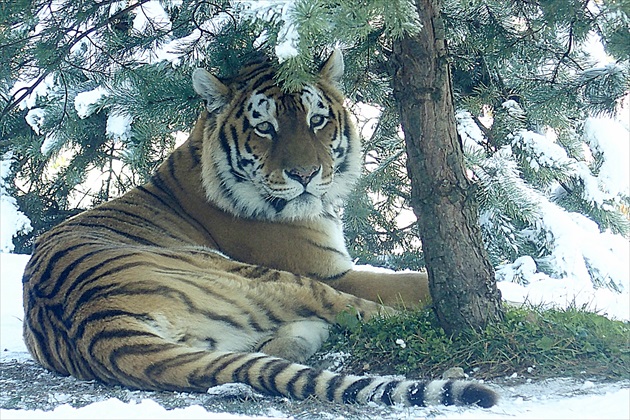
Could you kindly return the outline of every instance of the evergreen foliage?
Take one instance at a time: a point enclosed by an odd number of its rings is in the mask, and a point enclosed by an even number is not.
[[[6,64],[0,67],[0,152],[6,159],[11,151],[12,171],[7,186],[33,224],[33,231],[15,239],[17,252],[29,252],[33,237],[80,210],[116,196],[144,180],[191,127],[201,106],[190,85],[191,70],[200,66],[225,77],[260,52],[276,60],[284,86],[289,91],[308,81],[333,47],[343,47],[347,71],[343,87],[359,117],[359,125],[365,135],[366,174],[344,211],[349,247],[359,261],[396,268],[419,268],[424,263],[412,217],[402,222],[399,214],[408,214],[409,182],[406,176],[404,144],[391,94],[388,58],[392,39],[419,30],[412,1],[301,0],[294,2],[262,2],[170,0],[105,1],[71,0],[23,0],[0,3],[0,55]],[[581,270],[569,265],[562,257],[570,241],[558,221],[580,217],[579,225],[598,232],[629,236],[629,193],[611,180],[612,148],[592,117],[614,117],[629,88],[629,6],[619,1],[554,1],[444,0],[443,10],[450,50],[459,132],[464,144],[470,174],[477,186],[482,230],[492,263],[510,268],[499,272],[499,277],[526,282],[533,277],[512,263],[528,255],[536,262],[537,269],[552,277],[587,276],[594,284],[617,288],[628,287],[626,278],[584,250],[578,250]],[[586,48],[596,36],[613,60],[604,65],[595,63]],[[377,110],[380,117],[364,120],[367,104]]]

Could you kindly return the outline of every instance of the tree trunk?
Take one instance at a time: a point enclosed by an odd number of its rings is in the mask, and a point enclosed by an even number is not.
[[[422,27],[418,34],[393,41],[392,69],[394,96],[398,106],[408,154],[407,165],[412,187],[412,207],[418,219],[418,225],[427,267],[434,309],[442,326],[447,333],[454,333],[473,328],[477,329],[502,319],[501,295],[496,286],[494,271],[483,246],[478,221],[478,210],[473,187],[465,173],[462,145],[456,130],[450,72],[447,59],[446,43],[440,12],[440,2],[435,0],[415,0]]]

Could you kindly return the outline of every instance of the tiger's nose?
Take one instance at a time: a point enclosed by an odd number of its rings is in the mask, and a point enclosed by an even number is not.
[[[290,178],[300,182],[304,187],[318,174],[322,167],[312,166],[310,167],[297,167],[289,170],[285,170],[286,175]]]

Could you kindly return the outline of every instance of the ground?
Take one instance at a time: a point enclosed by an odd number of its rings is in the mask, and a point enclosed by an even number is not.
[[[590,418],[630,419],[630,380],[606,383],[564,378],[540,380],[510,377],[497,380],[489,384],[502,396],[499,405],[490,409],[463,407],[442,407],[416,408],[344,405],[323,403],[316,400],[296,401],[285,398],[261,396],[245,386],[236,385],[213,388],[207,393],[148,392],[107,385],[92,381],[81,381],[46,371],[28,357],[4,358],[0,362],[0,404],[2,419],[23,418],[179,418],[178,413],[188,418],[225,418],[228,413],[246,418],[345,419],[379,418],[386,419],[417,418],[569,418],[573,419]],[[196,412],[178,410],[195,407]],[[136,414],[134,408],[141,409]]]

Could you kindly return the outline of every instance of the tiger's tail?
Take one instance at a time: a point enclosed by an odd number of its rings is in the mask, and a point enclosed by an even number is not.
[[[481,407],[490,407],[497,403],[497,394],[488,387],[475,382],[452,380],[435,380],[427,381],[399,380],[376,376],[372,377],[337,374],[326,370],[321,370],[262,353],[250,353],[203,351],[173,344],[171,348],[157,360],[148,361],[141,351],[134,355],[128,353],[133,347],[127,347],[127,351],[115,351],[117,360],[109,358],[115,368],[112,372],[120,383],[133,387],[147,389],[204,392],[210,387],[230,383],[242,383],[251,386],[254,390],[268,395],[304,399],[313,396],[325,401],[365,404],[371,402],[387,405],[400,404],[409,406],[446,405],[477,405]]]

